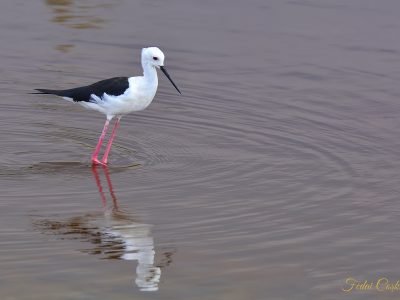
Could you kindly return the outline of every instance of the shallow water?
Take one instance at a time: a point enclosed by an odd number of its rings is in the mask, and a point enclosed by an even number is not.
[[[311,1],[170,1],[86,0],[6,1],[0,11],[1,67],[0,136],[0,199],[0,299],[398,299],[400,291],[380,292],[375,290],[342,292],[347,277],[371,281],[386,277],[395,283],[400,277],[397,261],[399,248],[400,134],[400,76],[399,3],[395,1]],[[184,94],[179,95],[161,74],[158,95],[147,110],[123,118],[108,168],[90,166],[90,155],[104,122],[103,116],[50,96],[26,95],[35,88],[64,88],[86,84],[112,76],[141,74],[139,58],[141,46],[156,45],[165,51],[168,71]]]

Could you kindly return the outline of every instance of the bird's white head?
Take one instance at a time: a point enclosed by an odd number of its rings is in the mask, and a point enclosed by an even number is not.
[[[148,65],[159,68],[164,65],[164,61],[165,57],[162,51],[157,47],[150,47],[146,48],[142,48],[142,64],[144,65]]]
[[[177,91],[181,94],[180,90],[179,89],[173,81],[169,74],[168,73],[164,65],[164,61],[165,57],[162,51],[157,47],[150,47],[146,48],[143,48],[142,51],[142,58],[141,58],[144,71],[144,75],[146,75],[146,69],[150,67],[152,67],[159,68],[165,75],[170,81]]]

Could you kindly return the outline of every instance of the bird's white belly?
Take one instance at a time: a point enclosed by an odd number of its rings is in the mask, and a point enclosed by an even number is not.
[[[138,111],[146,109],[150,104],[152,101],[154,97],[155,96],[148,96],[146,97],[142,97],[131,101],[127,101],[129,102],[128,107],[131,111]]]
[[[103,100],[101,104],[107,112],[107,114],[114,115],[121,115],[128,114],[132,112],[139,111],[146,109],[150,104],[154,98],[154,94],[138,95],[137,94],[133,97],[131,94],[127,93],[118,97],[106,95],[104,95]]]

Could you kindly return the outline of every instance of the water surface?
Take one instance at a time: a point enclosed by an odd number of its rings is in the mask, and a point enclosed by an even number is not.
[[[21,1],[4,1],[0,15],[1,59],[0,152],[0,261],[0,299],[361,299],[399,299],[399,292],[358,291],[342,292],[347,277],[372,281],[384,276],[395,282],[400,276],[397,260],[400,243],[399,231],[400,151],[400,78],[399,3],[395,1],[334,0],[264,1],[187,1],[69,0]],[[90,168],[90,156],[104,122],[104,116],[50,96],[26,95],[35,88],[67,88],[114,76],[140,75],[140,48],[158,45],[165,52],[167,69],[184,94],[179,95],[161,74],[158,95],[146,111],[124,117],[111,155],[109,168]]]

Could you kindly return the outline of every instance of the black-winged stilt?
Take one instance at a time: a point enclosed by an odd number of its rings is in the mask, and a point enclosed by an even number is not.
[[[149,106],[153,99],[156,93],[158,85],[158,80],[156,68],[160,68],[179,93],[181,93],[179,89],[173,81],[164,66],[164,53],[157,47],[142,48],[141,58],[141,62],[143,69],[143,76],[129,77],[116,77],[100,81],[90,85],[86,86],[63,90],[41,89],[35,89],[39,92],[33,94],[50,94],[59,96],[70,101],[77,102],[87,108],[95,110],[105,114],[107,118],[105,123],[97,145],[91,157],[93,164],[107,165],[108,157],[121,117],[131,112],[143,110]],[[109,126],[110,122],[115,117],[117,117],[112,133],[101,161],[97,159],[104,139]]]

